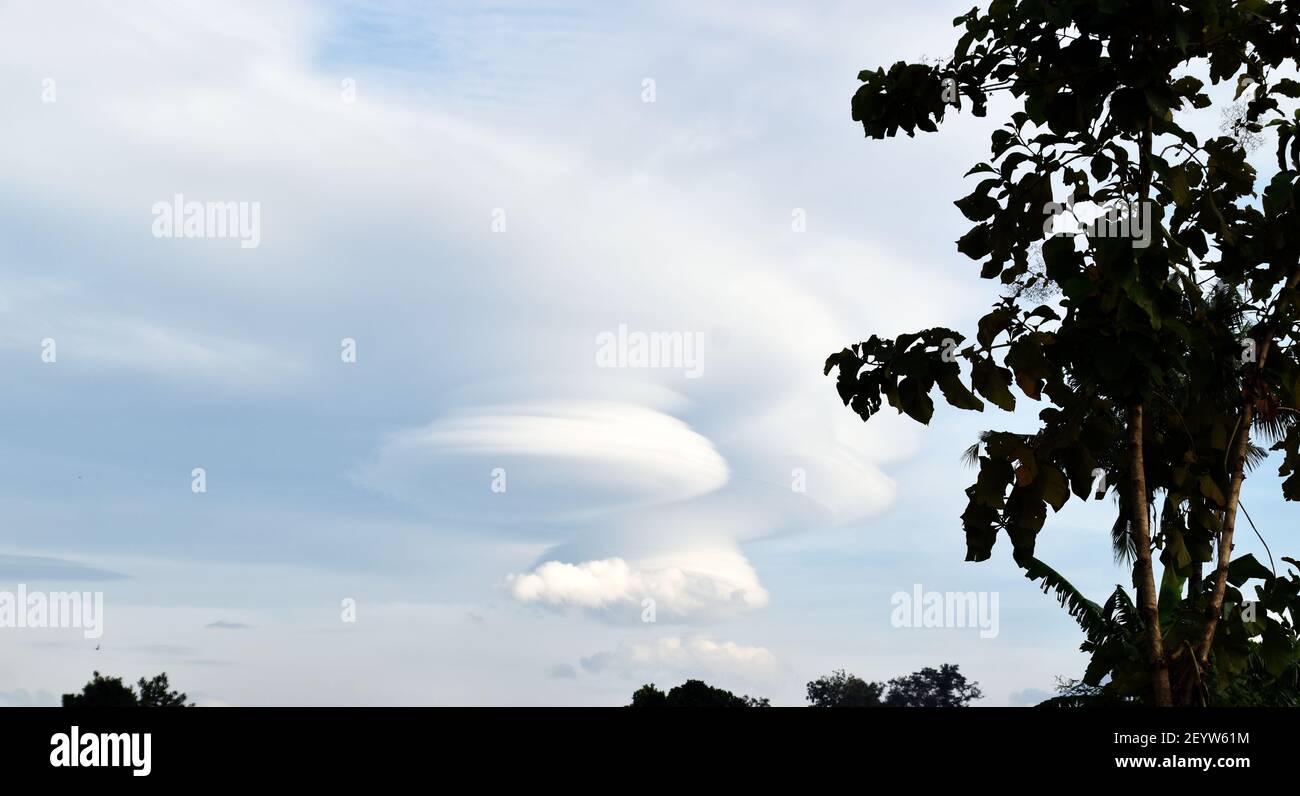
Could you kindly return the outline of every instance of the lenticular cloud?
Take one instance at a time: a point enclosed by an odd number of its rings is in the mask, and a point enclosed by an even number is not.
[[[552,403],[490,407],[449,414],[425,427],[399,432],[388,439],[370,460],[354,473],[354,479],[363,486],[422,508],[438,517],[469,517],[481,522],[564,520],[690,499],[716,490],[728,483],[729,467],[710,441],[681,421],[662,412],[630,403]]]

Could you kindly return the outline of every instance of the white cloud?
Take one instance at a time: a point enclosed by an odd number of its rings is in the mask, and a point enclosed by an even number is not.
[[[591,673],[611,672],[627,677],[661,674],[689,677],[694,676],[704,677],[720,675],[736,677],[747,680],[769,680],[779,672],[776,659],[766,647],[741,645],[731,641],[716,641],[707,637],[662,637],[652,642],[627,642],[619,644],[615,649],[596,653],[581,660],[582,668]]]
[[[471,516],[482,523],[523,517],[532,520],[569,518],[687,499],[717,490],[728,481],[728,465],[709,441],[680,420],[657,410],[632,404],[559,402],[460,410],[422,428],[395,433],[353,477],[363,486],[422,507],[435,516]]]
[[[575,564],[549,560],[527,573],[510,575],[507,579],[508,590],[515,599],[525,603],[538,603],[551,606],[571,606],[597,611],[615,611],[630,620],[641,615],[647,599],[652,600],[656,620],[725,613],[765,606],[769,598],[752,569],[737,553],[732,556],[695,557],[692,561],[698,568],[667,566],[655,568],[637,568],[620,558],[587,561]]]

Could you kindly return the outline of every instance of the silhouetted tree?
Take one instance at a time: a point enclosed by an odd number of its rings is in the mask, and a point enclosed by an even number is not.
[[[873,707],[882,705],[881,695],[884,689],[883,684],[876,682],[868,682],[841,669],[807,683],[807,700],[812,707]]]
[[[125,685],[120,677],[105,677],[95,670],[91,681],[86,684],[80,693],[63,694],[62,707],[185,707],[194,705],[186,703],[187,694],[170,690],[166,674],[162,673],[149,680],[139,679],[137,685],[140,690],[138,695],[132,687]]]
[[[632,699],[631,707],[666,707],[666,695],[651,682],[642,686],[634,692]]]
[[[671,689],[666,695],[653,684],[645,684],[633,694],[632,707],[770,707],[769,700],[765,698],[756,698],[745,695],[739,696],[726,690],[710,686],[699,680],[687,680],[686,682]]]
[[[840,669],[807,684],[807,699],[811,707],[964,707],[971,701],[982,698],[978,684],[960,675],[957,665],[943,664],[938,670],[928,667],[907,676],[892,679],[886,684],[865,681]]]
[[[186,704],[187,694],[168,689],[169,683],[166,673],[161,673],[147,682],[143,677],[138,681],[139,695],[139,706],[144,707],[180,707],[193,706]]]
[[[96,670],[91,681],[85,685],[80,693],[62,694],[62,707],[137,707],[139,703],[136,695],[132,688],[124,684],[120,677],[104,677]]]
[[[905,677],[894,678],[889,681],[889,690],[885,698],[885,705],[896,707],[965,707],[972,701],[982,698],[983,694],[976,683],[970,682],[960,674],[956,665],[943,664],[938,670],[928,667]]]

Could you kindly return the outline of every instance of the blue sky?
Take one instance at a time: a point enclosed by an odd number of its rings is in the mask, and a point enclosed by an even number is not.
[[[951,118],[938,136],[866,143],[848,113],[859,69],[943,53],[961,5],[938,3],[399,4],[218,3],[8,4],[0,12],[0,112],[6,120],[0,174],[0,361],[6,373],[0,417],[0,586],[104,591],[106,628],[98,650],[77,631],[0,629],[0,704],[50,704],[98,670],[134,678],[162,670],[201,704],[622,704],[642,681],[670,685],[692,676],[787,704],[802,704],[804,682],[839,667],[876,680],[951,661],[983,685],[989,705],[1029,702],[1084,666],[1072,620],[1015,570],[1002,544],[987,564],[966,564],[958,517],[971,476],[957,460],[982,427],[1030,428],[1032,409],[1013,419],[941,411],[928,430],[888,416],[864,425],[839,403],[821,362],[845,343],[940,324],[968,330],[997,293],[951,243],[963,232],[961,174],[985,154],[993,119]],[[1109,560],[1110,502],[1070,503],[1041,536],[1040,555],[1099,599],[1128,577]],[[259,202],[262,242],[153,237],[151,207],[180,193],[190,200]],[[892,628],[890,595],[919,583],[928,590],[998,592],[1001,630]],[[700,378],[674,368],[597,368],[596,338],[623,326],[702,338]],[[1246,503],[1264,532],[1283,527],[1271,474],[1248,483]],[[207,471],[207,493],[190,490],[194,467]],[[341,600],[356,600],[357,622],[340,621]],[[57,340],[57,362],[41,361],[43,339]],[[644,597],[656,599],[657,621],[641,621]],[[356,340],[356,362],[340,360],[343,338]],[[806,493],[789,488],[796,468],[806,473]],[[506,472],[505,492],[490,489],[496,467]],[[42,102],[44,80],[53,79],[57,101]]]

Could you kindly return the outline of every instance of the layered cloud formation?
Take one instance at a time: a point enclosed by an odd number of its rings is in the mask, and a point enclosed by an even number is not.
[[[357,473],[356,481],[383,493],[420,506],[435,515],[474,519],[479,522],[556,521],[692,498],[721,488],[729,478],[728,466],[709,441],[676,418],[648,407],[631,404],[573,402],[464,409],[419,429],[394,434]]]
[[[72,687],[88,665],[154,668],[159,643],[193,650],[167,671],[209,684],[211,701],[310,703],[319,692],[350,702],[619,702],[629,672],[775,671],[773,658],[843,654],[844,622],[864,622],[849,598],[805,616],[805,602],[887,574],[897,561],[845,563],[845,541],[824,531],[849,526],[887,544],[913,530],[873,526],[904,494],[892,469],[918,454],[916,430],[887,416],[864,426],[841,406],[820,367],[827,354],[871,331],[894,332],[967,318],[968,284],[951,278],[957,214],[918,213],[961,189],[944,158],[965,164],[984,144],[958,130],[936,152],[864,147],[845,113],[858,68],[941,49],[953,11],[842,5],[811,12],[780,3],[675,3],[638,10],[562,3],[543,9],[491,5],[142,2],[80,5],[72,16],[26,2],[0,8],[0,103],[8,155],[0,160],[0,361],[10,378],[0,471],[4,575],[69,579],[127,575],[110,582],[104,661],[24,650],[4,675],[34,693]],[[196,200],[260,202],[260,244],[152,237],[150,207],[179,193]],[[598,353],[621,328],[700,340],[702,359],[649,367]],[[795,578],[754,550],[825,545]],[[547,668],[587,656],[586,678],[546,677]],[[955,475],[948,453],[914,492]],[[340,626],[341,599],[359,600],[357,626]],[[208,492],[190,493],[193,467],[206,468]],[[43,339],[58,341],[58,363],[41,362]],[[355,363],[339,358],[342,340],[355,340]],[[40,101],[46,79],[57,85],[57,102]],[[657,625],[643,621],[644,600],[654,600]],[[644,80],[656,81],[656,102],[644,102]]]

